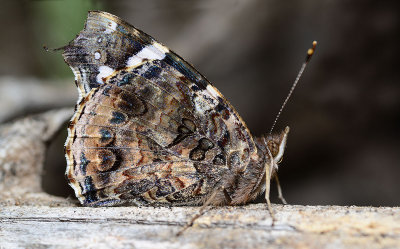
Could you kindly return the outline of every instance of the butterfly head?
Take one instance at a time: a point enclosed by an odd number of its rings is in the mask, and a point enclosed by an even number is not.
[[[270,134],[264,137],[263,138],[263,146],[266,152],[265,154],[267,162],[271,162],[273,166],[273,170],[277,170],[277,168],[278,164],[282,161],[288,135],[289,131],[289,127],[286,127],[281,133],[277,134]]]
[[[289,127],[286,127],[282,132],[275,134],[269,134],[264,136],[256,137],[254,140],[258,148],[257,155],[253,158],[243,174],[243,184],[239,182],[238,189],[234,195],[241,198],[233,198],[233,204],[242,204],[254,199],[261,193],[265,191],[267,200],[269,197],[270,182],[272,177],[276,172],[279,164],[283,157],[284,152],[289,131]]]

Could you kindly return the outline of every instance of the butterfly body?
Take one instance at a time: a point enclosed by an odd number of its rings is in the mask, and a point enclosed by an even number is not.
[[[199,205],[205,202],[216,189],[223,187],[224,191],[218,192],[211,204],[218,205],[233,205],[246,203],[252,200],[265,189],[266,166],[276,170],[273,166],[281,157],[285,146],[288,130],[277,135],[260,138],[253,138],[244,122],[228,101],[197,71],[180,57],[148,35],[115,16],[104,12],[93,11],[89,13],[85,27],[70,44],[64,47],[64,59],[73,71],[80,95],[75,113],[68,128],[69,134],[65,147],[67,162],[66,175],[80,202],[84,205],[93,206],[136,205]]]

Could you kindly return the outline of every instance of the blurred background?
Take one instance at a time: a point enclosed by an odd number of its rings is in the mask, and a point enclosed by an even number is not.
[[[400,101],[399,62],[400,26],[398,1],[347,0],[305,0],[289,1],[267,0],[118,0],[114,1],[62,0],[16,1],[2,1],[0,11],[0,122],[7,122],[24,115],[63,106],[73,106],[78,96],[72,72],[64,62],[60,52],[46,52],[43,47],[57,48],[67,44],[83,27],[88,10],[104,10],[119,16],[159,40],[191,63],[216,86],[233,105],[246,122],[253,135],[260,135],[268,132],[279,109],[291,86],[313,40],[319,41],[317,51],[276,126],[276,132],[288,125],[291,129],[285,156],[280,166],[279,175],[285,198],[291,204],[400,206]],[[46,192],[61,196],[74,196],[64,177],[65,164],[63,144],[67,135],[65,127],[52,144],[47,157],[43,181]],[[273,184],[272,200],[277,202],[275,185]]]

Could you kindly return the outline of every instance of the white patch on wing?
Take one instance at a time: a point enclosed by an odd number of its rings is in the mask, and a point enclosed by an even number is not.
[[[95,54],[94,55],[96,60],[99,60],[101,58],[101,54],[99,52],[95,52]]]
[[[165,51],[163,51],[165,47],[162,46],[155,43],[154,44],[146,46],[136,54],[128,58],[126,67],[132,67],[137,66],[137,65],[142,63],[143,59],[153,60],[155,59],[162,60],[165,56]]]
[[[103,83],[103,78],[105,78],[109,76],[113,73],[114,73],[115,70],[107,66],[100,66],[99,69],[99,73],[96,78],[96,79],[99,84],[103,84],[104,82]]]

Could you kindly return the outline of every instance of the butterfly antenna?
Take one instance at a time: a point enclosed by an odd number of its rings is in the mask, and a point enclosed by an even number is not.
[[[65,46],[58,48],[54,48],[56,49],[47,47],[47,45],[43,45],[43,49],[47,52],[55,52],[61,50],[62,50],[67,46]]]
[[[313,41],[312,46],[312,48],[308,49],[306,58],[302,65],[298,74],[289,92],[280,109],[277,115],[269,132],[269,134],[271,134],[284,108],[291,96],[295,88],[305,69],[307,65],[315,51],[317,43],[317,41]]]

